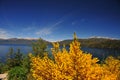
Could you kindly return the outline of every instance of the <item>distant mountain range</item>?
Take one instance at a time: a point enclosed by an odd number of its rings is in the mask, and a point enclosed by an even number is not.
[[[36,39],[21,39],[15,38],[11,38],[9,39],[0,39],[0,44],[25,44],[26,45],[31,44],[36,41],[38,40]]]
[[[106,38],[89,38],[87,39],[78,39],[78,40],[81,44],[82,47],[87,47],[100,48],[113,48],[120,49],[120,40],[114,39],[112,39],[108,38],[110,39]],[[66,44],[64,45],[69,45],[70,42],[72,42],[72,40],[65,40],[60,42],[61,45]]]
[[[86,39],[79,39],[77,40],[81,42],[81,46],[84,47],[88,47],[103,48],[115,48],[120,49],[120,40],[115,39],[101,38],[90,38]],[[34,42],[35,42],[39,39],[24,39],[12,38],[10,39],[0,39],[0,44],[17,44],[30,45]],[[67,39],[69,40],[64,40],[59,42],[61,46],[62,45],[64,44],[68,46],[69,46],[70,42],[72,42],[72,39]],[[46,44],[51,44],[51,42],[45,40],[44,41],[48,43]]]

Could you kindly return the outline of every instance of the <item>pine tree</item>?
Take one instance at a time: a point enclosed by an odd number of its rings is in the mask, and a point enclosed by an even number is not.
[[[34,42],[32,47],[34,55],[36,56],[43,57],[45,52],[48,52],[46,50],[47,46],[46,42],[42,39],[41,38],[36,42]]]

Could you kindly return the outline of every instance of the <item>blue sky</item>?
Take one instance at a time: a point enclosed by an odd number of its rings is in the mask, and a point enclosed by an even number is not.
[[[76,32],[78,37],[81,38],[88,38],[94,36],[104,37],[115,38],[120,39],[120,1],[118,0],[0,0],[0,38],[42,38],[49,41],[55,41],[67,39],[72,39],[72,36],[74,32]]]

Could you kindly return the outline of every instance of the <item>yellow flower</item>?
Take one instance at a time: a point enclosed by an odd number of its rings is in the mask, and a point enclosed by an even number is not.
[[[106,59],[104,64],[102,64],[96,63],[99,61],[98,58],[94,58],[93,59],[92,54],[88,53],[84,53],[80,48],[80,44],[77,40],[77,37],[75,33],[74,35],[74,39],[72,43],[70,45],[70,49],[68,52],[65,47],[65,45],[61,51],[59,48],[59,43],[53,43],[52,53],[54,58],[54,60],[49,59],[47,55],[42,58],[38,57],[35,57],[30,54],[29,53],[31,60],[31,70],[32,74],[35,79],[36,80],[120,80],[120,60],[112,57],[110,57]]]

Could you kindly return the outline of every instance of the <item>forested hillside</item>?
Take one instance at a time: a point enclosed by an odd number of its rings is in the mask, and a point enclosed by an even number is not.
[[[30,45],[34,42],[35,42],[39,39],[21,39],[13,38],[11,39],[0,39],[0,44],[17,44]],[[43,40],[48,43],[50,42]]]
[[[120,40],[117,40],[113,39],[115,40],[110,39],[100,38],[91,38],[87,39],[79,39],[77,40],[81,42],[81,46],[83,47],[87,47],[102,48],[115,48],[120,49]],[[0,39],[0,44],[18,44],[31,45],[32,43],[38,41],[34,39],[30,40],[26,39],[20,39],[14,38],[12,39]],[[69,38],[68,40],[64,40],[59,42],[61,46],[62,45],[65,44],[66,46],[70,44],[71,41],[72,43],[72,39],[70,40]],[[46,44],[51,44],[51,42],[45,40],[44,41],[48,43]]]
[[[92,38],[88,39],[79,39],[77,40],[81,42],[81,46],[84,47],[89,47],[102,48],[118,48],[119,50],[120,46],[120,40],[104,39],[105,38]],[[60,42],[61,45],[66,44],[67,45],[71,42],[73,41],[71,40],[65,40]]]

